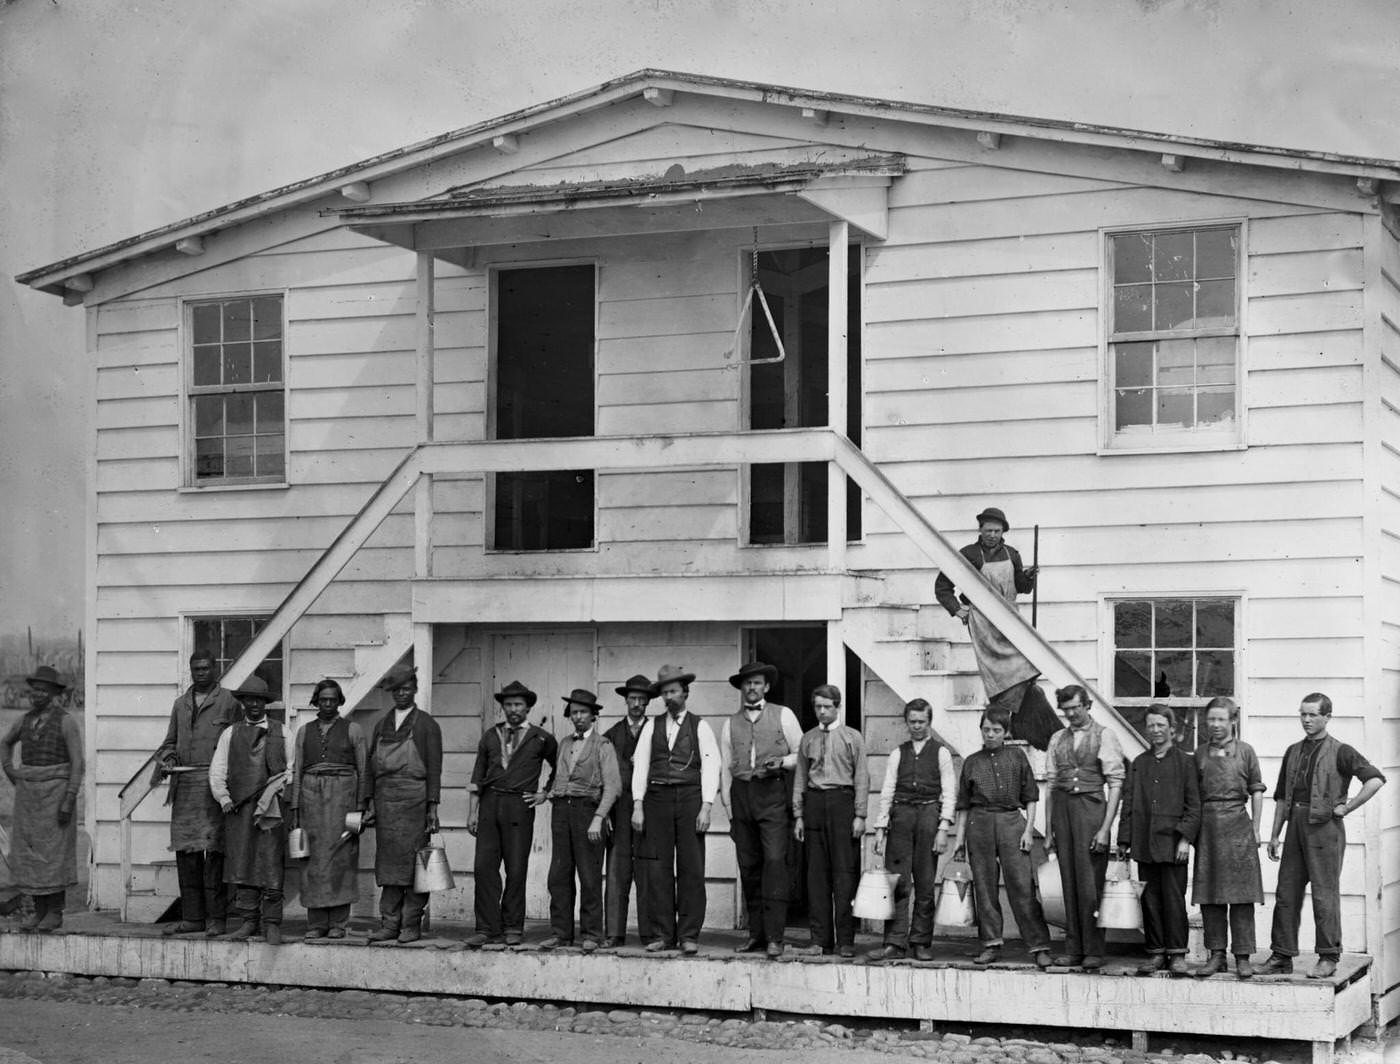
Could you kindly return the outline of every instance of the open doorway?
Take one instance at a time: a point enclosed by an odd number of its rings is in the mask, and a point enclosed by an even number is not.
[[[765,251],[758,254],[759,277],[786,354],[784,361],[750,366],[748,417],[751,430],[824,426],[828,425],[828,249],[819,246]],[[827,539],[827,470],[824,463],[754,464],[749,471],[748,541],[751,545],[824,543]],[[861,247],[854,245],[849,248],[848,274],[847,419],[844,431],[858,447],[861,441]],[[765,315],[755,309],[750,330],[750,359],[758,360],[776,357],[778,351]],[[860,492],[847,481],[847,539],[861,537]]]
[[[493,433],[496,440],[592,436],[595,431],[594,357],[595,339],[595,267],[591,264],[499,270],[494,275],[494,358]],[[493,475],[490,548],[505,551],[545,551],[590,548],[594,541],[594,471],[586,470],[501,472]]]

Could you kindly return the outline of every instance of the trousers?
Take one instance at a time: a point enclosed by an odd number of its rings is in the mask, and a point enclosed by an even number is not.
[[[1004,880],[1007,895],[1025,946],[1033,953],[1049,949],[1049,932],[1036,894],[1031,855],[1020,851],[1020,841],[1026,826],[1024,814],[1018,810],[996,810],[974,807],[968,810],[966,846],[973,879],[980,941],[987,946],[1001,945],[1003,941],[1003,917],[997,880]]]
[[[282,924],[284,902],[284,893],[281,889],[259,887],[254,885],[237,884],[234,897],[233,910],[242,921],[263,924]]]
[[[644,847],[654,858],[653,867],[647,871],[650,879],[650,930],[643,935],[649,941],[661,941],[669,945],[697,941],[704,922],[707,900],[704,876],[705,868],[704,837],[696,832],[695,823],[702,804],[699,785],[656,786],[648,786],[644,801]]]
[[[223,879],[223,853],[213,851],[176,852],[176,865],[178,885],[180,890],[182,919],[187,922],[222,921],[228,917],[228,892]]]
[[[603,908],[602,904],[604,841],[592,842],[587,837],[588,827],[597,809],[597,799],[581,798],[554,798],[551,820],[552,851],[547,883],[550,899],[551,933],[565,943],[573,941],[575,926],[574,911],[576,896],[579,902],[579,929],[582,938],[600,943],[603,936]]]
[[[347,926],[350,915],[350,904],[345,904],[329,907],[307,907],[307,926],[309,930],[328,930],[333,927],[343,929]]]
[[[474,901],[476,930],[494,938],[502,936],[506,931],[522,932],[524,927],[528,865],[533,837],[536,810],[523,795],[499,792],[489,789],[481,793],[478,814],[478,830],[474,860]],[[502,886],[501,868],[504,863],[504,890]]]
[[[895,916],[885,924],[884,942],[889,945],[931,945],[936,899],[935,881],[937,868],[937,858],[932,849],[939,823],[940,805],[936,801],[923,804],[895,803],[891,811],[888,830],[887,870],[899,875],[895,890]]]
[[[1233,954],[1237,956],[1250,956],[1256,951],[1254,903],[1220,904],[1205,903],[1200,906],[1202,916],[1205,948],[1209,951],[1226,951],[1233,941]]]
[[[1104,931],[1097,927],[1096,914],[1101,900],[1108,861],[1108,851],[1092,852],[1089,845],[1103,823],[1104,803],[1102,794],[1075,794],[1065,791],[1056,791],[1052,807],[1052,830],[1056,846],[1066,913],[1065,953],[1074,956],[1103,956],[1105,947]]]
[[[1290,957],[1297,956],[1302,903],[1305,890],[1311,883],[1316,953],[1321,957],[1337,959],[1342,951],[1340,904],[1340,876],[1346,841],[1343,821],[1334,819],[1322,824],[1309,824],[1307,804],[1295,803],[1290,810],[1278,874],[1270,947],[1274,953]]]
[[[790,823],[785,775],[780,774],[766,779],[733,779],[731,787],[731,837],[735,844],[738,868],[750,935],[764,942],[780,943],[784,940],[789,892],[787,854]]]
[[[1188,930],[1186,904],[1187,870],[1186,863],[1164,862],[1138,862],[1138,873],[1145,885],[1141,901],[1146,949],[1149,954],[1186,954],[1188,947]]]
[[[851,836],[855,816],[853,788],[834,788],[825,790],[807,789],[804,800],[804,819],[807,853],[807,879],[809,914],[812,942],[827,950],[837,946],[854,946],[855,925],[852,906],[858,878],[859,860],[859,841]]]
[[[653,862],[642,854],[641,835],[631,827],[633,804],[630,797],[620,797],[614,807],[614,829],[608,848],[605,899],[605,931],[610,938],[626,938],[628,920],[629,897],[635,882],[637,898],[637,922],[639,933],[645,939],[649,925],[647,873]]]
[[[382,927],[395,930],[419,927],[429,899],[429,894],[414,891],[411,887],[399,885],[383,885],[381,889],[379,908]]]

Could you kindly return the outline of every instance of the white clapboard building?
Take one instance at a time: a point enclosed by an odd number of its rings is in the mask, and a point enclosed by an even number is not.
[[[1036,628],[983,591],[974,596],[1056,685],[1085,677],[1104,702],[1098,714],[1139,750],[1131,722],[1154,699],[1182,707],[1192,742],[1199,708],[1215,693],[1235,696],[1271,789],[1303,695],[1320,689],[1335,701],[1334,730],[1400,783],[1400,244],[1400,161],[1346,157],[647,71],[228,205],[26,273],[19,281],[86,308],[90,392],[86,688],[95,905],[150,919],[168,904],[165,808],[139,782],[196,645],[217,650],[229,686],[259,668],[297,717],[320,676],[340,677],[361,714],[384,706],[373,686],[389,666],[410,653],[446,739],[444,821],[460,887],[437,911],[471,913],[465,789],[481,729],[496,721],[492,690],[518,678],[542,694],[533,719],[559,731],[563,694],[578,686],[600,691],[616,720],[621,680],[673,662],[699,674],[690,705],[717,725],[737,704],[726,676],[755,656],[781,668],[779,700],[798,706],[816,682],[837,681],[872,746],[877,786],[904,699],[928,698],[938,732],[960,752],[974,748],[982,691],[963,628],[932,602],[936,572],[970,579],[957,555],[983,505],[1004,507],[1028,562],[1036,524],[1043,575]],[[1400,1012],[1400,814],[1392,793],[1355,818],[1342,880],[1346,946],[1378,958],[1369,975],[1383,1022]],[[709,845],[710,922],[736,921],[734,854],[717,815]],[[532,914],[545,915],[544,862],[535,855]]]

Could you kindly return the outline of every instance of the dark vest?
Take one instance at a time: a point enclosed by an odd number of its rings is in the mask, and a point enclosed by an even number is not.
[[[1105,780],[1099,760],[1099,755],[1103,726],[1090,719],[1087,728],[1088,736],[1081,749],[1076,750],[1074,729],[1068,728],[1057,734],[1050,756],[1054,758],[1056,774],[1055,789],[1072,793],[1097,793],[1101,795]]]
[[[742,709],[735,713],[730,723],[730,737],[732,760],[730,770],[733,778],[747,780],[770,758],[784,756],[791,752],[782,730],[781,715],[783,707],[766,702],[757,721],[751,723]],[[749,764],[752,749],[754,765]]]
[[[354,748],[350,738],[348,720],[339,716],[323,734],[319,720],[314,720],[302,728],[302,773],[318,764],[344,764],[352,767],[356,764]]]
[[[624,799],[630,800],[632,796],[632,773],[636,748],[640,737],[640,728],[634,737],[625,719],[616,723],[605,733],[605,737],[613,744],[617,757],[621,779],[621,794]]]
[[[1327,823],[1333,819],[1335,806],[1345,801],[1346,791],[1338,769],[1337,756],[1341,743],[1330,734],[1317,741],[1323,746],[1317,753],[1308,800],[1308,819],[1311,824]],[[1287,776],[1284,792],[1285,801],[1293,801],[1299,773],[1305,761],[1306,740],[1289,749]]]
[[[66,741],[62,732],[63,711],[51,706],[40,713],[29,712],[25,715],[20,733],[21,751],[21,764],[38,767],[69,763],[70,759]]]
[[[668,785],[686,784],[699,786],[701,782],[701,762],[698,735],[698,719],[693,713],[687,712],[676,737],[674,747],[668,749],[666,737],[666,719],[668,714],[663,712],[654,718],[650,757],[649,784]]]
[[[258,793],[271,777],[286,770],[285,745],[281,723],[269,719],[267,732],[255,726],[241,722],[234,726],[230,739],[228,754],[228,791],[233,804],[240,804]]]
[[[894,797],[895,802],[912,802],[925,803],[936,802],[941,799],[941,781],[939,765],[940,744],[930,737],[920,753],[915,753],[912,740],[904,742],[899,748],[900,754]]]

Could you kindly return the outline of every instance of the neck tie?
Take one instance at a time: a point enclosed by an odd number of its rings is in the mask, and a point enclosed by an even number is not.
[[[828,751],[829,737],[829,726],[823,724],[820,728],[817,747],[817,755],[816,762],[818,771],[824,770]]]
[[[503,761],[508,764],[515,750],[518,739],[519,732],[519,728],[512,727],[507,729],[506,736],[506,740],[504,750]]]

